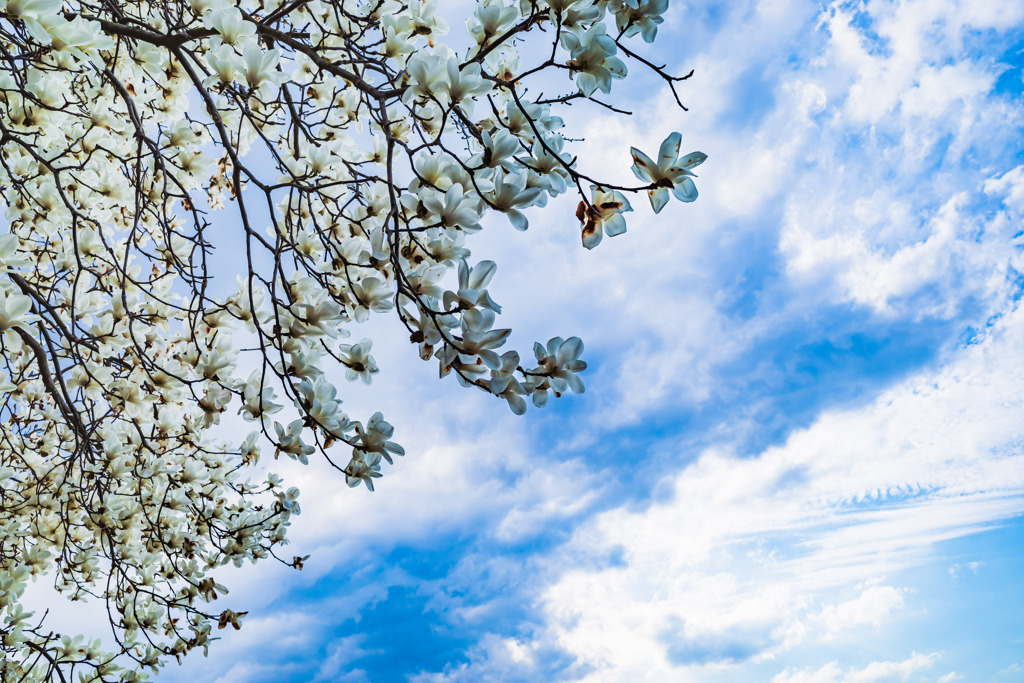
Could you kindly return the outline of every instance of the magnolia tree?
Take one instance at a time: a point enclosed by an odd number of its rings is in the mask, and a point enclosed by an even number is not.
[[[680,157],[680,135],[670,135],[654,158],[632,149],[637,185],[616,186],[579,171],[557,109],[579,101],[621,112],[604,98],[631,67],[649,70],[673,89],[680,79],[640,54],[655,37],[668,0],[480,0],[453,41],[433,0],[131,0],[0,0],[0,179],[6,211],[0,250],[0,681],[136,681],[196,648],[206,651],[215,628],[239,627],[241,613],[210,605],[225,590],[210,574],[218,567],[271,557],[300,568],[302,560],[280,553],[299,494],[257,464],[268,453],[303,461],[316,452],[354,485],[372,487],[383,462],[403,453],[381,413],[353,418],[341,410],[338,384],[377,374],[369,340],[342,342],[374,312],[398,316],[423,359],[437,361],[441,374],[499,397],[517,414],[567,392],[582,392],[582,341],[557,337],[534,347],[535,361],[502,349],[510,331],[495,326],[500,308],[487,292],[496,264],[472,261],[467,241],[487,215],[501,214],[518,231],[529,227],[525,211],[563,193],[577,194],[583,247],[624,231],[629,193],[646,192],[655,213],[673,196],[686,203],[697,198],[690,171],[706,158],[699,152]],[[113,628],[105,643],[64,634],[21,604],[26,582],[40,576],[71,600],[99,599]],[[246,267],[230,287],[214,286],[210,264],[215,245],[245,254]],[[233,441],[214,428],[226,411],[240,413],[252,430]]]

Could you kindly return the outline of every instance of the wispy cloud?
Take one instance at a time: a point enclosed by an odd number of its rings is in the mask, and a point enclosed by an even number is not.
[[[667,678],[678,665],[704,663],[695,654],[681,661],[663,635],[675,623],[686,623],[678,639],[688,647],[707,642],[708,658],[727,662],[769,656],[814,634],[833,639],[841,630],[861,625],[879,626],[889,613],[905,604],[904,588],[873,582],[923,559],[936,542],[975,531],[1024,511],[1024,480],[1018,418],[1023,406],[1024,366],[1019,349],[1024,341],[1024,314],[1016,312],[939,373],[927,373],[884,393],[866,408],[829,414],[753,460],[711,450],[675,478],[672,499],[639,512],[618,509],[601,514],[576,534],[573,543],[593,553],[613,553],[622,561],[602,571],[567,570],[543,596],[551,636],[576,657],[578,666],[597,670],[580,680],[621,680],[656,670]],[[837,590],[868,581],[868,585],[853,599],[831,604]]]
[[[788,670],[772,678],[772,683],[875,683],[883,681],[907,681],[914,674],[931,668],[939,658],[937,654],[922,654],[914,653],[907,659],[900,661],[885,661],[873,662],[860,669],[852,668],[844,671],[837,662],[832,662],[817,670],[805,669],[798,671]],[[947,676],[942,676],[941,681],[956,680]]]

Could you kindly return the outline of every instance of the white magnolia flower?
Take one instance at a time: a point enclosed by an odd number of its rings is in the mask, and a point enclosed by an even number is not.
[[[415,158],[414,166],[416,177],[409,185],[409,191],[415,193],[425,186],[444,191],[450,187],[454,181],[452,177],[452,163],[444,154],[421,154]]]
[[[591,249],[598,245],[602,240],[603,233],[607,233],[610,238],[626,231],[625,219],[621,214],[633,210],[628,201],[619,191],[609,191],[595,185],[591,185],[592,196],[590,204],[581,201],[578,206],[576,214],[583,226],[582,233],[582,239],[584,247]]]
[[[547,401],[549,390],[558,396],[568,390],[578,394],[585,391],[584,385],[576,374],[586,369],[587,363],[578,359],[583,350],[583,343],[577,336],[564,340],[560,337],[554,337],[548,341],[546,346],[536,343],[534,349],[539,366],[530,371],[532,380],[536,382],[533,386],[533,403],[541,408]]]
[[[472,17],[466,19],[467,30],[471,38],[480,46],[484,46],[493,38],[497,37],[511,27],[520,16],[518,10],[513,6],[506,6],[500,2],[479,3]]]
[[[402,97],[403,102],[410,104],[417,100],[429,99],[439,92],[447,77],[447,61],[439,55],[424,53],[416,53],[409,59],[406,69],[410,80],[409,85]]]
[[[306,378],[298,387],[302,407],[315,422],[333,436],[337,436],[351,427],[349,419],[340,409],[341,400],[337,398],[337,390],[335,386],[324,378],[322,374],[311,380]]]
[[[511,333],[511,329],[492,329],[495,318],[494,310],[473,308],[464,312],[462,318],[463,332],[461,346],[464,352],[459,355],[459,359],[463,365],[483,365],[491,369],[499,369],[502,364],[500,357],[493,349],[501,347]]]
[[[481,136],[482,152],[471,159],[469,163],[492,169],[502,167],[511,173],[515,170],[512,160],[513,155],[521,150],[520,141],[503,129],[499,129],[492,135],[489,131],[484,131]]]
[[[514,173],[500,172],[495,175],[493,190],[486,194],[486,199],[493,208],[506,214],[512,224],[517,230],[524,231],[528,228],[528,221],[526,217],[519,209],[528,207],[535,204],[542,193],[541,188],[526,188],[528,176],[524,173]]]
[[[7,272],[12,269],[23,266],[28,265],[28,260],[19,254],[20,241],[17,235],[8,233],[0,236],[0,273]]]
[[[527,406],[524,396],[528,393],[526,389],[514,376],[519,366],[520,357],[516,351],[509,351],[501,355],[501,367],[491,370],[491,378],[489,382],[489,390],[495,395],[507,401],[511,411],[518,416],[525,413]]]
[[[645,42],[652,43],[656,37],[658,25],[664,21],[662,16],[668,8],[668,0],[618,0],[611,4],[615,16],[616,26],[625,38],[640,33]]]
[[[410,289],[422,298],[439,299],[444,295],[444,288],[439,284],[449,270],[449,266],[445,264],[429,265],[429,261],[424,260],[422,264],[407,273],[407,282]],[[418,251],[413,257],[414,259],[423,258]]]
[[[62,0],[6,0],[0,7],[10,19],[20,19],[31,36],[45,46],[50,44],[51,37],[49,32],[54,26],[64,22],[61,13],[63,3]]]
[[[287,76],[277,68],[281,53],[277,49],[263,50],[257,42],[247,44],[243,53],[244,67],[244,77],[247,84],[253,91],[259,89],[264,85],[274,85],[283,81]]]
[[[422,199],[422,205],[431,213],[429,222],[448,228],[457,228],[467,232],[475,232],[481,229],[479,222],[481,216],[478,202],[467,197],[462,185],[454,184],[443,195],[436,192],[423,190],[425,195]]]
[[[606,93],[610,92],[612,79],[625,78],[627,71],[625,64],[615,56],[617,48],[612,38],[606,34],[606,26],[599,22],[592,25],[586,32],[566,31],[562,34],[562,46],[570,52],[571,57],[567,64],[571,73],[577,74],[577,84],[583,94],[589,98],[597,88]]]
[[[301,303],[294,306],[296,315],[289,329],[296,336],[323,336],[334,337],[339,335],[340,323],[344,318],[343,309],[337,302],[328,299],[314,303]]]
[[[243,460],[247,464],[254,464],[258,462],[260,454],[259,442],[261,434],[257,430],[249,433],[239,448],[240,454]]]
[[[13,392],[17,389],[17,386],[11,382],[9,377],[5,372],[0,372],[0,393],[5,394],[9,394]],[[0,482],[4,478],[0,475]]]
[[[383,56],[396,60],[402,58],[406,55],[410,54],[415,50],[415,46],[407,40],[408,36],[400,35],[392,25],[385,28],[385,40],[380,49]]]
[[[243,387],[243,402],[238,411],[246,421],[259,421],[266,415],[274,414],[283,408],[280,404],[274,403],[275,395],[274,388],[266,383],[267,379],[261,371],[253,370]]]
[[[198,403],[199,407],[204,411],[203,420],[206,427],[220,423],[220,414],[226,410],[228,404],[231,400],[232,396],[231,392],[219,384],[213,383],[208,386],[205,393]]]
[[[232,369],[237,359],[237,351],[228,344],[222,344],[202,352],[196,364],[196,374],[206,379],[218,379],[222,371]]]
[[[380,466],[380,457],[377,453],[367,455],[359,451],[355,451],[348,465],[345,469],[346,482],[349,487],[354,487],[364,482],[368,490],[374,491],[373,479],[381,477]]]
[[[359,303],[354,308],[353,316],[357,322],[364,322],[368,317],[370,311],[377,312],[383,312],[391,309],[393,305],[391,300],[394,294],[393,290],[384,282],[376,277],[368,277],[354,284],[351,290]]]
[[[370,352],[372,348],[372,339],[366,338],[356,344],[350,345],[340,345],[339,350],[342,355],[342,360],[346,367],[346,379],[352,381],[359,379],[365,384],[369,385],[372,380],[372,376],[380,371]]]
[[[15,293],[8,293],[0,287],[0,332],[5,332],[15,327],[27,327],[33,316],[29,313],[32,303],[30,297]]]
[[[436,38],[442,37],[448,33],[449,26],[438,10],[437,0],[413,0],[408,5],[412,28],[412,33],[418,36],[426,36],[429,44]]]
[[[507,127],[510,133],[531,143],[535,140],[535,128],[543,134],[556,130],[564,126],[564,121],[559,117],[550,115],[550,105],[538,105],[530,103],[523,103],[522,108],[516,104],[509,105],[507,112]]]
[[[561,18],[561,25],[568,28],[584,25],[588,25],[601,17],[603,10],[600,5],[589,0],[548,0],[547,4],[550,9],[550,15],[552,23],[557,23]],[[530,0],[521,0],[521,6],[526,13]]]
[[[98,51],[112,49],[115,44],[112,38],[102,33],[101,23],[80,17],[76,17],[70,21],[55,24],[50,30],[53,48],[58,51],[65,51],[92,59],[98,59]]]
[[[256,26],[252,22],[245,20],[240,11],[234,7],[227,7],[218,11],[213,12],[206,16],[204,23],[209,27],[217,31],[218,35],[210,39],[211,46],[218,47],[221,43],[235,47],[251,44],[256,34]]]
[[[485,95],[493,89],[492,83],[482,78],[480,65],[474,62],[460,69],[458,58],[452,57],[447,60],[446,67],[447,78],[441,81],[441,87],[448,97],[449,102],[454,106],[461,106],[468,116],[472,116],[473,108],[473,99]]]
[[[435,315],[422,308],[418,308],[413,312],[403,309],[403,318],[414,330],[409,341],[419,344],[419,355],[424,360],[428,360],[434,353],[434,348],[442,339],[442,328],[446,331],[458,326],[458,322],[453,315]],[[428,299],[424,303],[432,308],[436,308],[438,302]]]
[[[497,267],[493,261],[486,260],[480,262],[470,270],[466,261],[462,260],[459,265],[458,276],[459,289],[455,292],[448,291],[444,293],[443,301],[446,309],[450,311],[471,309],[481,307],[497,312],[501,312],[501,307],[492,300],[486,288],[496,271]]]
[[[364,453],[374,453],[385,459],[389,464],[393,463],[392,454],[401,456],[405,454],[404,449],[398,444],[389,440],[394,432],[393,426],[384,420],[380,411],[374,413],[364,428],[356,427],[359,438],[359,444],[358,449]]]
[[[570,175],[569,170],[575,165],[574,160],[569,154],[563,152],[564,140],[561,135],[553,135],[545,139],[544,145],[536,145],[534,151],[534,158],[530,160],[529,165],[548,185],[548,191],[551,196],[556,196],[566,191]]]
[[[214,74],[204,80],[204,87],[210,87],[216,84],[229,85],[239,76],[245,67],[245,62],[230,45],[224,44],[209,52],[205,55],[208,65]]]
[[[653,161],[635,147],[630,148],[634,163],[632,169],[637,178],[656,186],[647,191],[654,211],[658,213],[668,201],[669,190],[679,201],[692,202],[697,198],[698,193],[692,179],[695,175],[689,170],[706,161],[707,155],[701,152],[693,152],[683,158],[679,158],[681,135],[675,131],[665,139],[660,148],[657,162]]]
[[[308,464],[308,456],[314,452],[315,448],[304,443],[301,438],[303,427],[302,420],[294,420],[286,428],[278,422],[273,423],[277,437],[277,453],[284,453],[298,460],[303,464]]]

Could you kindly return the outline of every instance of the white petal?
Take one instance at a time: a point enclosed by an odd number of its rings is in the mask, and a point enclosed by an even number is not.
[[[692,202],[696,200],[698,195],[696,187],[691,178],[687,177],[674,186],[673,195],[682,202]]]
[[[577,375],[568,372],[563,378],[571,391],[577,394],[585,393],[585,388],[583,383]]]
[[[648,191],[649,196],[652,207],[655,213],[659,213],[662,208],[667,204],[669,197],[669,189],[662,187]]]
[[[510,222],[517,231],[526,231],[528,227],[528,221],[525,215],[521,212],[512,208],[507,213]]]
[[[659,158],[658,162],[660,167],[666,168],[674,164],[678,157],[681,141],[681,134],[677,132],[672,132],[663,142],[659,151]]]
[[[505,397],[512,412],[517,415],[521,415],[525,413],[527,408],[527,404],[523,397],[517,394],[507,394]]]
[[[478,263],[473,269],[469,281],[469,288],[479,290],[487,286],[496,271],[496,263],[487,259]]]
[[[560,345],[556,356],[556,360],[559,365],[564,365],[571,361],[576,359],[582,354],[583,348],[583,342],[579,337],[573,336],[566,340]]]
[[[626,232],[626,223],[624,217],[620,214],[615,214],[604,222],[604,228],[609,237],[612,237]]]

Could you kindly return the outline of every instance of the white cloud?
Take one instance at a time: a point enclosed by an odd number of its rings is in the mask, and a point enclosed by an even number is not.
[[[865,408],[825,414],[812,426],[751,460],[712,450],[674,478],[674,498],[641,511],[622,509],[604,512],[578,532],[572,545],[596,555],[613,553],[622,558],[617,566],[596,570],[569,569],[543,595],[548,632],[589,674],[579,676],[582,681],[666,679],[687,680],[685,672],[708,662],[765,658],[794,645],[820,625],[822,635],[830,639],[857,625],[884,626],[885,618],[908,599],[901,588],[871,583],[876,578],[926,560],[935,542],[967,534],[1024,511],[1024,470],[1021,466],[1019,416],[1024,408],[1024,312],[1018,310],[992,329],[982,343],[966,348],[942,370],[919,375],[886,392]],[[858,582],[866,585],[858,597],[831,605],[833,595]],[[843,680],[878,680],[887,669],[879,663]]]
[[[879,683],[885,681],[906,681],[913,674],[933,666],[940,657],[936,654],[924,654],[914,653],[908,658],[899,662],[887,661],[873,662],[860,669],[853,668],[844,672],[837,662],[831,662],[817,670],[805,669],[797,671],[787,669],[772,679],[772,683]],[[953,680],[943,676],[942,680]]]
[[[513,638],[503,638],[487,633],[474,648],[475,659],[488,661],[489,666],[487,671],[481,671],[468,663],[451,666],[442,672],[422,672],[409,677],[409,683],[453,683],[457,681],[472,681],[476,683],[509,683],[513,681],[531,681],[536,654],[536,644],[525,643]]]
[[[862,5],[834,2],[825,21],[832,36],[834,64],[857,76],[848,99],[845,113],[852,121],[877,122],[901,105],[910,105],[910,112],[933,113],[968,95],[987,91],[986,83],[991,81],[991,72],[974,70],[971,64],[943,65],[948,58],[962,59],[964,38],[970,30],[1005,29],[1016,24],[1024,14],[1019,3],[1003,0],[985,3],[963,2],[956,0],[912,0],[905,2],[875,2]],[[872,34],[867,36],[857,25],[858,13],[870,15]],[[948,79],[936,88],[941,77]]]
[[[351,663],[368,654],[380,654],[386,651],[382,648],[364,648],[363,646],[368,637],[364,634],[358,634],[342,638],[330,645],[328,649],[328,656],[321,662],[315,677],[312,683],[319,683],[323,681],[361,683],[370,680],[364,671],[357,668],[347,668]]]
[[[903,607],[905,590],[885,585],[870,585],[865,588],[857,598],[834,605],[826,605],[815,618],[823,622],[827,630],[823,636],[823,640],[830,640],[851,627],[868,624],[879,627],[893,610]]]
[[[983,189],[1010,202],[1017,191],[1013,175],[1000,184],[989,177],[992,173],[964,167],[973,158],[993,159],[1021,130],[1021,111],[989,95],[1002,67],[989,57],[971,57],[966,41],[971,30],[1012,25],[1012,17],[1022,16],[1018,4],[995,3],[1001,10],[975,9],[976,3],[913,0],[901,3],[834,3],[822,18],[830,39],[809,76],[829,103],[812,139],[819,147],[805,151],[816,172],[796,176],[786,203],[786,220],[780,243],[789,274],[798,287],[822,289],[830,299],[866,306],[887,315],[951,318],[970,297],[981,297],[988,307],[1000,305],[1006,293],[1006,274],[1021,267],[1020,256],[1006,248],[1015,232],[1001,217],[981,221],[973,205]],[[923,292],[927,296],[897,305],[897,300]]]

